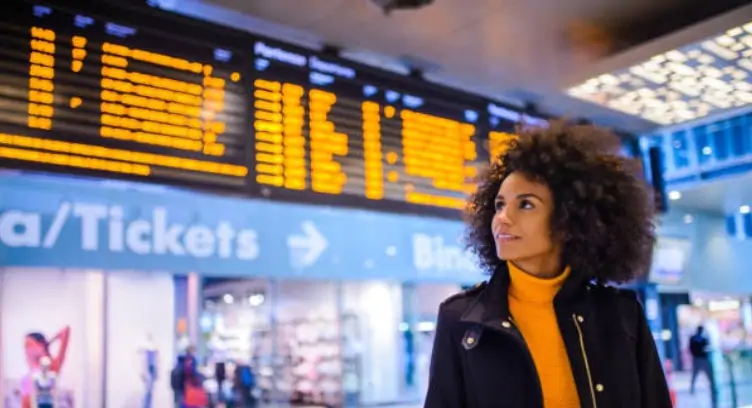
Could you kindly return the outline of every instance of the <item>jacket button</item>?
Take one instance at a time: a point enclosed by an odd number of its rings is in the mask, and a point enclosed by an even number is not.
[[[577,318],[578,322],[582,323],[584,322],[584,318],[580,315],[578,315]]]
[[[466,339],[466,341],[468,345],[470,345],[474,344],[475,340],[474,338],[470,337]]]
[[[603,392],[604,390],[604,386],[601,384],[597,384],[596,386],[596,390],[599,392]]]
[[[511,326],[511,324],[507,321],[503,321],[501,324],[503,328],[509,329]]]

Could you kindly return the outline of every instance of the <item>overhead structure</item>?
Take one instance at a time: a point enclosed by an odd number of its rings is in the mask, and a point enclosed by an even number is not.
[[[610,69],[596,71],[591,77],[567,89],[568,95],[651,121],[664,126],[679,124],[711,116],[732,110],[752,106],[752,8],[744,7],[733,12],[702,23],[627,52],[599,65]],[[686,42],[688,37],[694,37],[693,42]]]

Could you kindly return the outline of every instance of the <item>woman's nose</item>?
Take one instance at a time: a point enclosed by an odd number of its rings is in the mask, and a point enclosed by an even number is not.
[[[511,222],[511,218],[509,212],[508,207],[505,207],[498,211],[494,218],[498,222],[500,222],[504,224],[510,224]]]

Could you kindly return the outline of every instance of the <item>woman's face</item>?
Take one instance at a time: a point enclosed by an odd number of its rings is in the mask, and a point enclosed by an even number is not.
[[[542,266],[549,265],[557,268],[560,256],[560,246],[553,241],[551,231],[551,220],[554,209],[554,202],[552,192],[548,186],[531,180],[522,174],[516,172],[509,175],[500,186],[495,202],[495,213],[491,227],[494,237],[498,257],[503,260],[511,261],[524,269],[523,263]]]
[[[24,347],[27,360],[32,361],[38,361],[42,357],[46,355],[45,346],[35,339],[31,337],[27,336],[25,339]]]

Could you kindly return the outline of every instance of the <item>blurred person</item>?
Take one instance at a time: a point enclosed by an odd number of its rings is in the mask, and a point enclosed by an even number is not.
[[[51,360],[45,356],[40,358],[40,369],[33,375],[33,388],[32,397],[33,401],[32,406],[36,408],[54,408],[55,402],[55,396],[56,376],[55,372],[51,370]]]
[[[620,140],[609,132],[593,127],[554,123],[547,129],[525,129],[482,176],[477,190],[470,199],[467,212],[469,248],[478,256],[482,266],[493,274],[488,282],[449,298],[440,305],[425,408],[586,407],[671,408],[671,401],[662,366],[644,313],[635,293],[606,285],[626,283],[649,269],[655,237],[651,197],[635,162],[619,154]]]
[[[173,394],[174,403],[174,407],[179,408],[182,400],[182,396],[184,392],[185,386],[184,388],[185,382],[184,367],[185,355],[179,355],[175,365],[171,371],[170,376],[170,383]]]
[[[218,402],[225,402],[225,397],[224,386],[226,378],[226,361],[215,361],[214,376],[217,387],[217,398]]]
[[[712,399],[715,407],[716,396],[716,391],[712,363],[710,359],[710,342],[705,333],[705,328],[701,325],[697,327],[695,334],[690,337],[689,342],[689,350],[692,357],[692,372],[690,384],[690,394],[694,394],[695,390],[695,385],[698,374],[702,372],[708,380],[710,386]]]
[[[237,406],[239,408],[251,408],[256,406],[256,399],[254,395],[254,391],[256,387],[256,376],[251,366],[249,365],[237,365],[234,373],[233,386],[236,398]]]
[[[49,362],[48,367],[46,369],[57,377],[61,371],[64,364],[67,353],[70,337],[70,326],[65,326],[50,339],[48,340],[45,335],[39,332],[35,332],[27,334],[24,339],[24,349],[25,357],[28,368],[28,372],[21,382],[21,392],[22,408],[35,408],[31,400],[34,387],[34,383],[35,375],[41,371],[43,361]],[[52,346],[57,345],[56,353],[52,351]]]
[[[171,370],[170,381],[174,397],[175,406],[181,408],[207,408],[209,404],[208,394],[204,388],[204,377],[198,372],[198,361],[195,352],[195,346],[189,345],[183,354],[178,356],[175,367]]]

